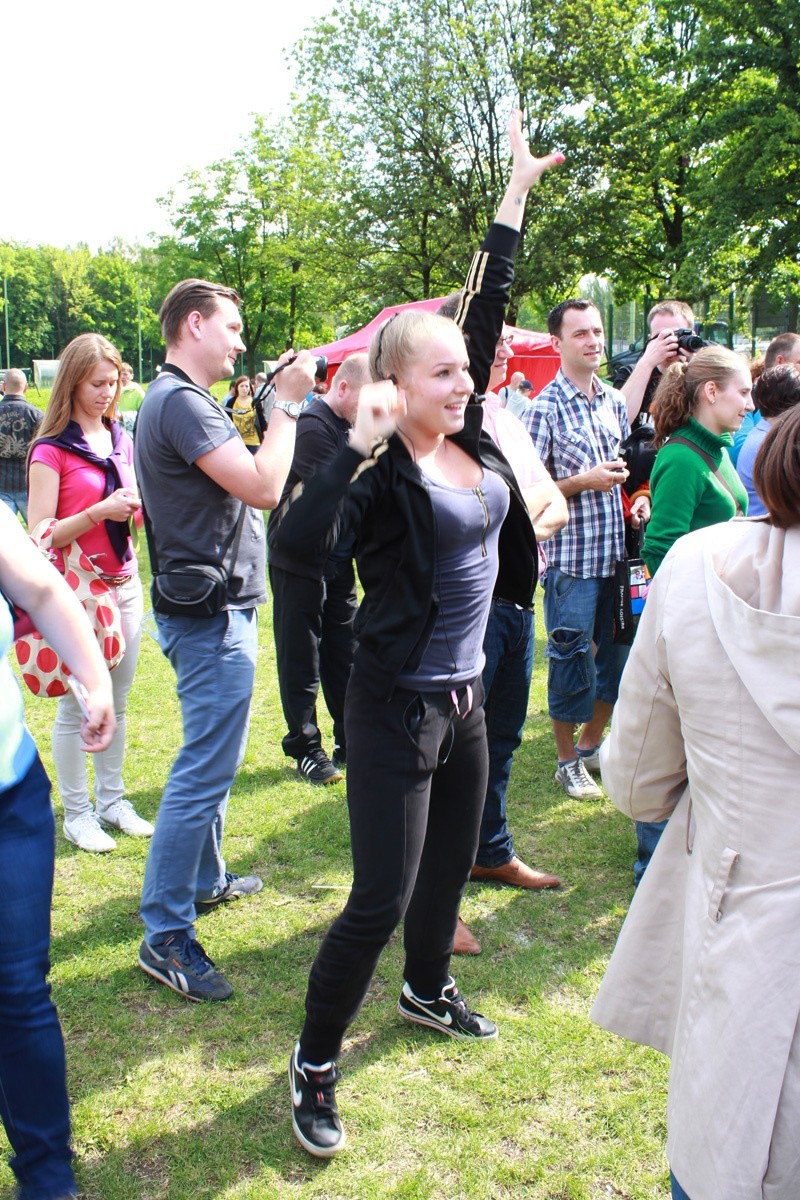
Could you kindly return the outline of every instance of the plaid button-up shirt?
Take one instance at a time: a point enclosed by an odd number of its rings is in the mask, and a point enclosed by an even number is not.
[[[621,393],[593,378],[593,392],[591,400],[559,371],[554,380],[532,402],[522,419],[547,470],[556,482],[588,471],[602,462],[618,458],[620,443],[631,433],[625,401]],[[568,497],[569,522],[547,542],[547,562],[574,577],[600,578],[613,576],[615,562],[624,556],[624,521],[619,488],[615,487],[609,492],[587,490]]]

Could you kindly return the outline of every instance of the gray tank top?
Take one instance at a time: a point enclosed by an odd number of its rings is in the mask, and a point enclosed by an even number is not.
[[[499,475],[485,470],[483,480],[475,488],[459,488],[447,485],[422,474],[433,505],[436,528],[436,555],[434,587],[439,603],[439,612],[431,638],[422,661],[416,671],[399,675],[398,683],[404,687],[422,690],[445,690],[471,681],[481,674],[484,664],[483,643],[498,566],[498,548],[499,530],[510,506],[508,487]]]

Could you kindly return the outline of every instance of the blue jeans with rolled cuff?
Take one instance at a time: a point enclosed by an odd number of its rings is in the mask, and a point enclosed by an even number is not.
[[[4,502],[14,512],[20,514],[27,525],[27,493],[24,489],[20,491],[0,491],[0,501]]]

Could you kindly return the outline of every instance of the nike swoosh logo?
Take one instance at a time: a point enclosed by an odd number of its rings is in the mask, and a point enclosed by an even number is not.
[[[416,999],[416,1004],[423,1010],[428,1012],[440,1023],[448,1025],[452,1024],[452,1017],[449,1011],[442,1015],[438,1014],[433,1011],[432,1007]]]
[[[302,1092],[296,1087],[295,1080],[295,1076],[296,1066],[294,1060],[293,1060],[290,1066],[289,1074],[292,1099],[293,1105],[298,1108],[302,1102]]]

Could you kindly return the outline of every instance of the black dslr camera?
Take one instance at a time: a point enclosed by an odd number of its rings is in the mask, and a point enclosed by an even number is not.
[[[693,329],[685,328],[673,331],[677,339],[679,349],[690,353],[694,353],[703,348],[712,344],[702,339]],[[654,339],[659,334],[655,334],[648,337],[648,342]]]

